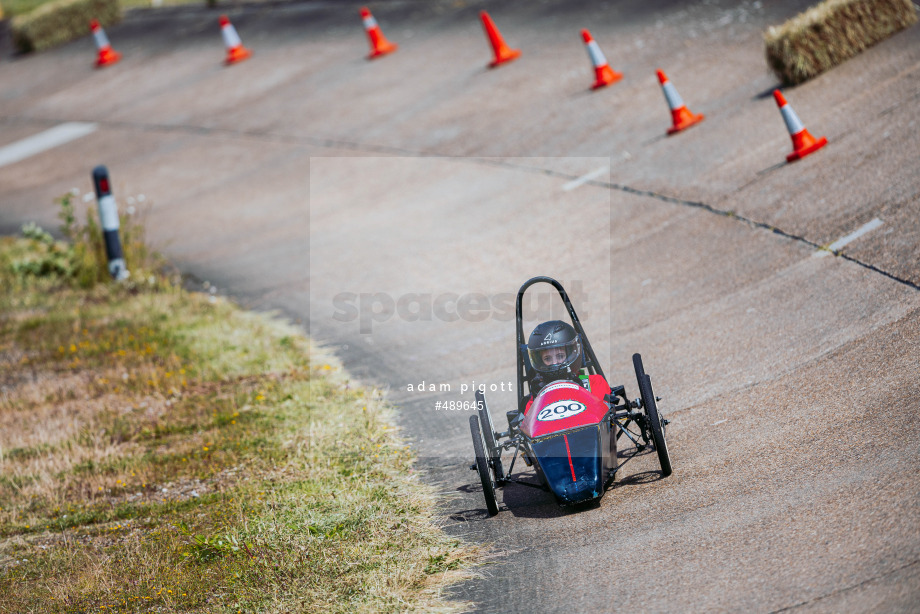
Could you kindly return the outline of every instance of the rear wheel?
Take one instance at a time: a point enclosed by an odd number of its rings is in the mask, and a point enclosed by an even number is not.
[[[470,425],[476,459],[476,467],[481,481],[487,509],[490,516],[496,515],[498,511],[495,495],[494,484],[487,457],[484,448],[482,433],[480,427],[480,419],[476,416],[470,416]]]
[[[490,413],[485,402],[484,392],[477,390],[475,394],[477,409],[485,446],[485,450],[489,459],[490,464],[494,472],[496,481],[500,481],[504,479],[503,467],[501,461],[501,451],[495,438],[495,432]]]
[[[633,360],[638,384],[642,401],[648,421],[648,426],[658,456],[663,478],[672,474],[672,468],[665,435],[665,427],[664,422],[657,408],[656,398],[653,393],[649,376],[645,373],[640,354],[633,354]]]

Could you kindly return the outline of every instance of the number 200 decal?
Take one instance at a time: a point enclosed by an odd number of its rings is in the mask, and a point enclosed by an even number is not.
[[[542,409],[537,416],[537,420],[542,421],[548,421],[564,419],[578,414],[586,410],[585,404],[572,400],[561,400],[553,403]]]

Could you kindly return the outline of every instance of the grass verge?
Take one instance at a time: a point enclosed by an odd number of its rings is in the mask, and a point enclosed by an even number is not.
[[[841,63],[917,21],[916,11],[911,0],[826,0],[777,27],[772,27],[764,34],[766,62],[785,85],[799,84]]]
[[[441,589],[464,576],[477,551],[445,535],[434,522],[434,494],[414,479],[412,453],[395,431],[380,393],[352,384],[332,360],[311,355],[309,342],[289,325],[241,310],[217,297],[189,293],[156,274],[130,284],[98,284],[82,288],[78,274],[22,266],[68,248],[35,238],[0,239],[0,612],[167,611],[240,612],[452,610],[458,606],[441,600]]]

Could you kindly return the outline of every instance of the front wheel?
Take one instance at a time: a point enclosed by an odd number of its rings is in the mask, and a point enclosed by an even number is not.
[[[645,373],[640,354],[636,353],[632,356],[641,398],[648,420],[648,425],[658,457],[663,477],[671,476],[672,468],[665,435],[665,428],[664,423],[658,411],[656,400],[652,390],[650,377]]]
[[[477,390],[475,394],[476,404],[486,452],[494,472],[497,481],[501,481],[505,478],[501,458],[501,451],[495,438],[495,432],[490,413],[482,391]]]
[[[482,484],[483,492],[488,512],[491,517],[499,513],[495,496],[494,484],[490,470],[488,459],[485,453],[479,418],[474,415],[469,420],[476,460],[476,467]]]

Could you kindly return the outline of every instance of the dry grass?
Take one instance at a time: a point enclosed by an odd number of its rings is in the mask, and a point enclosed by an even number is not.
[[[288,325],[238,310],[222,299],[187,293],[159,278],[137,285],[100,284],[85,290],[65,277],[14,274],[12,264],[39,245],[22,239],[0,241],[0,612],[165,611],[244,612],[456,610],[458,606],[441,600],[441,588],[464,576],[478,551],[446,536],[435,526],[433,493],[414,479],[412,454],[391,425],[391,416],[378,392],[353,385],[330,358],[310,359],[309,342]]]
[[[793,85],[801,83],[841,63],[917,21],[916,11],[911,0],[826,0],[778,27],[772,27],[764,34],[766,58],[769,66],[784,84]]]

